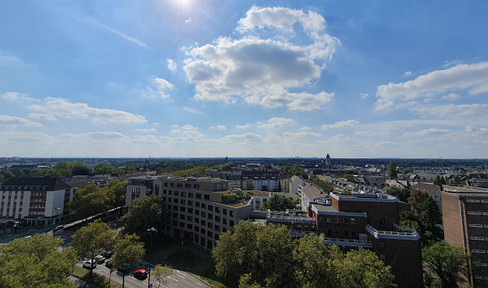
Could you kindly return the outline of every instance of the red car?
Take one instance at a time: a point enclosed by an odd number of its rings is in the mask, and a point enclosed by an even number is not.
[[[147,278],[148,274],[148,272],[144,269],[139,269],[135,271],[134,272],[134,277],[138,279],[143,280]]]

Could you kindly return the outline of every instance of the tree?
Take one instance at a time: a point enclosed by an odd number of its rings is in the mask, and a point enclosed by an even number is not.
[[[374,252],[360,248],[359,250],[353,250],[346,253],[342,259],[335,259],[335,265],[337,266],[338,276],[340,283],[339,287],[343,288],[356,287],[376,287],[380,288],[393,287],[397,286],[393,283],[394,277],[391,272],[389,267],[384,264],[384,262],[379,259]]]
[[[407,202],[410,195],[410,189],[406,188],[401,188],[394,186],[389,186],[384,189],[384,191],[388,194],[392,195],[398,198],[400,201]]]
[[[428,245],[440,241],[443,237],[443,233],[439,226],[442,222],[442,216],[438,205],[428,194],[417,190],[412,190],[408,199],[408,203],[411,207],[411,211],[402,212],[400,215],[400,226],[416,229],[421,236],[422,243]]]
[[[158,265],[154,266],[156,267],[152,270],[152,274],[155,280],[158,282],[158,286],[157,287],[159,288],[161,284],[165,285],[166,283],[166,277],[172,274],[173,270],[171,267],[165,265],[164,267],[158,264]]]
[[[334,185],[330,182],[320,180],[318,177],[313,177],[311,180],[318,186],[326,193],[328,193],[333,192],[334,188]]]
[[[77,255],[79,259],[88,259],[94,261],[94,257],[106,250],[111,250],[114,244],[117,233],[115,230],[110,229],[109,225],[100,221],[99,219],[94,222],[90,223],[86,226],[78,230],[72,237],[72,247],[77,251]]]
[[[437,175],[433,182],[433,184],[440,186],[442,189],[442,185],[446,184],[446,181],[444,177],[439,175]]]
[[[263,210],[280,211],[284,211],[288,209],[295,209],[297,204],[291,197],[288,197],[280,195],[273,195],[270,199],[263,204],[262,208]]]
[[[428,269],[425,271],[440,283],[440,287],[449,288],[459,287],[459,284],[464,282],[464,277],[461,277],[462,274],[466,274],[467,261],[469,257],[465,255],[462,248],[454,247],[449,245],[443,241],[436,243],[429,247],[423,249],[422,256],[424,263],[427,264]]]
[[[241,276],[239,280],[239,288],[261,288],[263,287],[255,282],[252,282],[252,275],[253,274],[249,273]]]
[[[410,168],[404,168],[402,172],[404,174],[408,174],[414,171]]]
[[[111,174],[112,172],[112,166],[110,164],[106,163],[98,163],[95,167],[95,174],[98,175],[107,174]]]
[[[99,213],[104,212],[114,207],[114,205],[116,198],[115,190],[110,188],[102,189],[95,184],[91,184],[79,190],[74,193],[73,201],[69,205],[71,211],[75,215],[81,218],[85,218],[92,215]]]
[[[125,195],[126,191],[125,186],[125,181],[116,180],[116,179],[109,182],[102,188],[110,198],[114,195],[115,195],[114,203],[110,206],[117,207],[125,205]]]
[[[338,287],[339,283],[339,279],[336,277],[337,273],[334,260],[341,258],[342,254],[337,246],[330,246],[326,245],[324,239],[314,234],[298,239],[298,244],[293,253],[293,257],[296,262],[298,277],[304,287],[315,288],[323,287],[325,282],[330,287]]]
[[[135,199],[132,203],[132,209],[121,219],[124,223],[125,231],[130,234],[135,233],[140,236],[144,235],[148,229],[154,227],[159,230],[162,230],[162,226],[164,222],[164,218],[163,201],[162,197],[152,194],[152,195]]]
[[[452,185],[458,186],[462,184],[460,176],[457,175],[453,177],[453,178],[450,182],[451,186]]]
[[[114,254],[112,260],[113,266],[125,272],[132,271],[138,268],[145,254],[144,243],[140,241],[140,237],[134,234],[129,235],[125,235],[125,237],[117,241],[114,247]]]
[[[388,177],[391,179],[396,179],[398,178],[397,171],[397,165],[392,161],[390,161],[387,172]]]
[[[254,190],[254,185],[252,181],[253,180],[248,179],[247,181],[246,179],[246,184],[244,190]]]
[[[0,287],[11,288],[28,288],[33,287],[62,288],[75,287],[68,278],[73,270],[76,263],[76,256],[75,251],[71,248],[59,250],[59,246],[63,241],[56,238],[46,236],[43,234],[37,234],[30,238],[23,238],[17,239],[0,247]]]

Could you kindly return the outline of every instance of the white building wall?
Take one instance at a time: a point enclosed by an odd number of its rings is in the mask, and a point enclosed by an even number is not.
[[[64,197],[65,191],[63,190],[58,190],[54,191],[47,191],[46,194],[46,199],[44,216],[47,217],[53,217],[62,214],[64,209]]]

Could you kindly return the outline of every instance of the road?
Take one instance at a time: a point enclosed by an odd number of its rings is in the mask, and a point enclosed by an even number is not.
[[[188,288],[211,288],[208,285],[196,277],[188,273],[175,269],[173,269],[173,273],[165,279],[166,283],[160,285],[160,287],[171,288],[175,287]],[[122,274],[115,271],[110,274],[110,269],[105,266],[105,264],[100,264],[92,271],[95,273],[105,277],[115,283],[122,285]],[[125,275],[125,288],[147,288],[149,279],[141,280],[135,278],[131,275]],[[150,282],[153,284],[153,288],[157,288],[158,284],[153,277]],[[77,265],[81,267],[81,262]]]

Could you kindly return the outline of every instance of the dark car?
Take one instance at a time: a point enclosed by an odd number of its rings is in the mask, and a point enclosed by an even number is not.
[[[143,280],[147,278],[148,274],[148,272],[144,269],[139,269],[135,271],[134,272],[134,277],[138,279]]]
[[[104,251],[101,255],[107,259],[111,258],[113,254],[113,252],[111,251]]]

